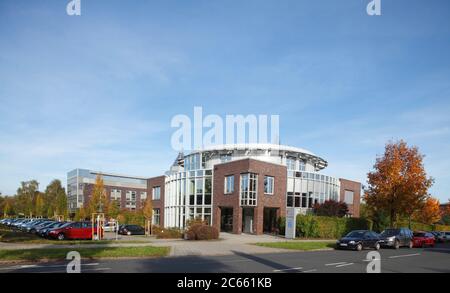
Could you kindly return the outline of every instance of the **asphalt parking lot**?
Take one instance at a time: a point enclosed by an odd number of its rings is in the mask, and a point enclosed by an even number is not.
[[[82,261],[81,273],[117,273],[121,272],[130,273],[365,273],[369,262],[366,258],[370,250],[365,250],[361,252],[336,250],[329,251],[301,252],[291,252],[256,254],[243,253],[236,251],[233,255],[215,256],[187,256],[169,257],[154,259],[114,259],[94,261]],[[380,267],[382,273],[450,273],[450,243],[446,244],[439,244],[434,248],[417,248],[413,249],[403,248],[398,250],[390,249],[380,249]],[[66,273],[67,262],[56,262],[55,263],[37,264],[4,265],[0,266],[0,273]]]

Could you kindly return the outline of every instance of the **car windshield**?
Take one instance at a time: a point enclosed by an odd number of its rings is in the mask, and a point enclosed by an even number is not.
[[[389,236],[387,237],[397,235],[399,232],[399,230],[397,229],[388,229],[384,231],[381,234],[381,236]]]
[[[415,236],[413,237],[425,237],[425,233],[417,232],[416,231],[413,235]]]
[[[352,238],[362,238],[364,235],[365,231],[353,231],[349,233],[345,236],[347,237]]]

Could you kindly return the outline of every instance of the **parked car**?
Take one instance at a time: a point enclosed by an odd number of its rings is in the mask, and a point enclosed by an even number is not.
[[[114,222],[106,222],[104,226],[103,227],[104,232],[116,232],[117,227]]]
[[[49,224],[54,223],[54,221],[40,221],[40,222],[32,224],[33,225],[28,225],[26,228],[26,232],[34,234],[38,228],[40,228]]]
[[[65,227],[71,224],[71,222],[59,222],[49,227],[45,228],[39,230],[38,235],[45,238],[49,238],[49,233],[50,231]]]
[[[449,242],[450,240],[450,231],[442,231],[441,233],[443,236],[443,242]]]
[[[376,250],[380,250],[380,238],[378,234],[372,231],[364,230],[356,230],[352,231],[342,238],[338,240],[336,244],[338,249],[351,249],[355,250],[360,251],[366,248],[373,248]]]
[[[407,228],[391,228],[384,230],[380,235],[381,240],[380,241],[380,245],[383,247],[391,247],[395,249],[398,249],[403,246],[411,248],[413,247],[413,243],[412,238],[413,238],[413,234],[411,230]]]
[[[34,228],[32,232],[32,233],[36,233],[34,234],[39,235],[39,231],[40,231],[46,228],[51,227],[55,225],[60,222],[53,221],[49,221],[49,222],[41,224],[35,227]]]
[[[435,245],[435,238],[433,234],[426,232],[419,231],[413,233],[413,247],[434,247]]]
[[[119,228],[119,229],[118,233],[122,235],[145,235],[145,229],[142,227],[138,225],[121,225]]]
[[[49,237],[54,239],[63,240],[67,239],[74,240],[78,239],[83,240],[88,240],[92,239],[92,226],[91,222],[73,222],[65,226],[55,229],[51,230],[48,234]],[[94,226],[94,232],[95,234],[98,227]]]
[[[435,239],[435,243],[440,243],[444,242],[444,237],[445,237],[441,232],[437,231],[433,231],[429,233],[433,234]]]

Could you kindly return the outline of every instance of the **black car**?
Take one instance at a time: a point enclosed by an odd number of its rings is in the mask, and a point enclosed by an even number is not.
[[[119,229],[118,233],[122,235],[145,235],[145,229],[142,227],[138,225],[121,225],[119,228]]]
[[[338,249],[351,249],[359,251],[363,250],[365,248],[372,248],[376,250],[380,250],[380,238],[378,234],[372,231],[366,230],[356,230],[352,231],[342,238],[338,240],[336,244]]]
[[[380,243],[382,247],[391,247],[395,249],[398,249],[403,246],[410,248],[414,247],[413,246],[413,242],[412,240],[413,236],[413,232],[410,229],[406,228],[390,228],[385,230],[380,234],[380,239],[381,237]]]

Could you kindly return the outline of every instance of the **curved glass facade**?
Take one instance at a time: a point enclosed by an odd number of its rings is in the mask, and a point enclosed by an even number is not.
[[[287,170],[287,186],[286,201],[288,207],[296,207],[305,212],[316,203],[322,203],[326,200],[332,199],[337,201],[339,199],[340,183],[338,179],[318,173],[327,163],[323,160],[311,154],[290,149],[288,151],[278,150],[258,146],[253,148],[220,148],[197,152],[186,155],[180,166],[175,166],[167,174],[165,182],[165,197],[164,201],[165,215],[164,226],[184,228],[188,219],[200,217],[212,224],[214,194],[213,193],[213,171],[214,165],[242,159],[249,158],[286,166]]]

